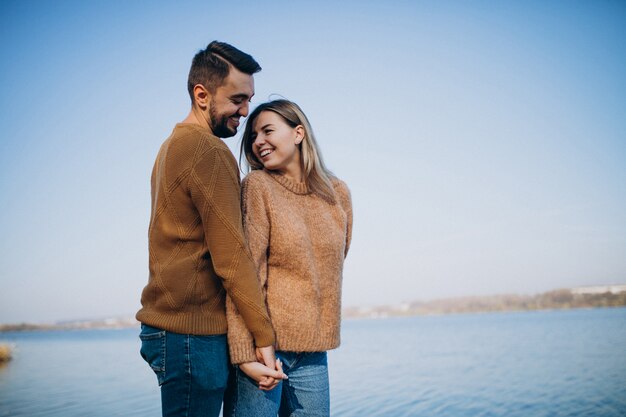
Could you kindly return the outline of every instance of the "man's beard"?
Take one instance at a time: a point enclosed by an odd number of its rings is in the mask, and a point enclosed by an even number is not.
[[[214,135],[220,138],[225,138],[234,136],[237,132],[236,127],[234,130],[228,127],[228,120],[230,116],[217,114],[214,101],[210,103],[209,115],[211,126],[212,131]]]

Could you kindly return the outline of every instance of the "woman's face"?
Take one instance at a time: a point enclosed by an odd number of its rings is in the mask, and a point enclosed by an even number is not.
[[[300,151],[298,146],[301,142],[304,135],[304,131],[303,127],[299,125],[294,128],[290,127],[281,116],[272,111],[262,111],[254,122],[253,129],[253,133],[254,141],[252,145],[252,150],[257,159],[261,162],[266,169],[292,174],[294,177],[299,176],[300,170]]]

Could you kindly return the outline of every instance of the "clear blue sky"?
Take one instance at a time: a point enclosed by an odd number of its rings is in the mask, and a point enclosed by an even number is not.
[[[149,176],[158,147],[189,110],[186,77],[192,56],[214,39],[230,42],[255,56],[264,69],[256,78],[256,104],[276,93],[298,102],[309,116],[329,167],[352,188],[355,217],[354,240],[344,273],[344,305],[368,305],[466,295],[539,292],[561,287],[626,282],[626,3],[619,1],[399,1],[373,2],[166,2],[4,1],[0,3],[0,256],[0,322],[45,321],[133,314],[138,309],[140,293],[147,280],[147,226],[149,218]],[[238,137],[226,141],[236,152]]]

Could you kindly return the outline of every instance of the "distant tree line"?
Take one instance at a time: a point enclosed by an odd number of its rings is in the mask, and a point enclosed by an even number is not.
[[[139,325],[133,316],[128,318],[89,320],[73,321],[69,321],[57,323],[43,324],[20,323],[18,324],[0,324],[0,332],[34,331],[39,330],[75,330],[98,329],[114,329],[134,327]]]
[[[618,307],[626,306],[626,292],[616,293],[582,294],[573,293],[568,289],[560,289],[536,295],[518,295],[514,294],[506,295],[464,297],[427,301],[418,301],[399,306],[383,306],[366,309],[354,308],[346,309],[343,314],[347,317],[375,317],[467,313],[541,310],[558,309],[587,308]]]
[[[481,312],[514,311],[583,308],[611,307],[626,306],[626,292],[619,293],[585,294],[574,294],[568,289],[560,289],[532,296],[516,295],[503,295],[480,297],[467,297],[434,301],[422,303],[418,302],[410,304],[409,311],[416,313],[429,314],[438,313],[442,314],[451,313]]]
[[[344,309],[344,317],[373,317],[448,314],[515,311],[585,308],[620,307],[626,306],[626,292],[614,293],[609,292],[596,294],[577,294],[568,289],[560,289],[536,295],[506,295],[484,296],[453,298],[422,302],[415,302],[398,306],[381,306],[367,309],[355,308]],[[74,330],[100,328],[118,328],[133,327],[138,325],[134,318],[118,320],[112,323],[100,320],[37,325],[25,323],[19,324],[0,324],[0,332],[44,330]]]

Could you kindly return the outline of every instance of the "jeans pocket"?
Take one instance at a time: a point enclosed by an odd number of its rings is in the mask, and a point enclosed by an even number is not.
[[[159,386],[163,384],[165,377],[165,372],[166,368],[165,364],[166,350],[166,332],[153,327],[142,324],[140,336],[141,344],[140,353],[142,357],[156,374]]]

